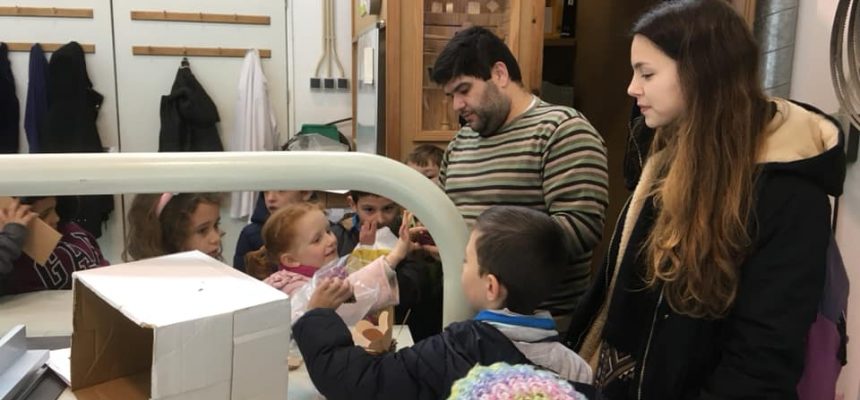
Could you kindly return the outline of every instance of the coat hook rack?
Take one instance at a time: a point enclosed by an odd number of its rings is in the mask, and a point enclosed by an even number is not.
[[[166,56],[176,56],[217,57],[245,57],[248,48],[201,47],[169,46],[133,46],[132,51],[133,55]],[[261,58],[271,58],[271,49],[258,49]]]
[[[151,11],[131,10],[131,20],[164,21],[181,22],[216,23],[262,25],[271,25],[271,17],[264,15],[221,14],[197,12],[176,12],[164,10],[158,11]]]
[[[8,47],[9,51],[18,52],[29,52],[34,44],[39,42],[5,42]],[[53,52],[66,44],[67,43],[39,43],[42,48],[45,52]],[[91,54],[95,53],[95,44],[80,44],[84,52],[84,53]]]
[[[50,17],[73,18],[93,18],[93,9],[75,8],[38,7],[21,7],[17,6],[4,6],[0,7],[0,16],[27,17]]]

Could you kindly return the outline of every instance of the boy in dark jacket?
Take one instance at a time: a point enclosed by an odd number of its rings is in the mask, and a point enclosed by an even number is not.
[[[373,356],[354,344],[349,329],[333,311],[351,295],[351,289],[346,281],[336,279],[325,281],[317,288],[308,305],[309,311],[293,325],[293,334],[306,363],[310,377],[319,391],[329,399],[434,399],[447,397],[454,381],[464,376],[475,364],[488,365],[498,362],[534,364],[553,371],[568,380],[591,383],[591,370],[583,360],[560,343],[553,319],[547,312],[536,312],[535,308],[554,288],[558,271],[564,268],[567,252],[561,228],[548,216],[540,212],[520,207],[494,207],[487,210],[478,218],[468,244],[461,280],[466,297],[472,307],[481,310],[474,319],[452,324],[441,333],[394,353]]]

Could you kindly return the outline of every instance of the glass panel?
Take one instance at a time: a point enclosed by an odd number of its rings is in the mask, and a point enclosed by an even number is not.
[[[476,25],[486,27],[502,38],[507,40],[510,13],[508,0],[426,0],[424,4],[422,104],[422,131],[434,131],[457,130],[459,126],[457,114],[453,111],[450,99],[444,95],[443,89],[430,80],[430,72],[437,57],[453,35],[465,28]]]

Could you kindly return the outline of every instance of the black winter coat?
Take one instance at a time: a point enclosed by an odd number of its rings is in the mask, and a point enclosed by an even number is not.
[[[161,125],[159,141],[159,152],[194,151],[223,151],[223,147],[216,125],[220,121],[217,109],[214,103],[192,73],[189,67],[183,66],[177,72],[170,94],[166,96],[162,96],[160,109]]]
[[[20,107],[16,92],[14,77],[12,73],[8,53],[8,46],[4,43],[0,43],[0,153],[19,153],[19,131]]]
[[[39,151],[45,153],[70,153],[89,152],[96,153],[104,151],[96,123],[103,96],[95,90],[88,76],[83,49],[77,42],[70,42],[56,51],[50,59],[47,86],[47,112],[39,133]],[[57,211],[63,220],[75,222],[96,237],[100,237],[102,226],[114,208],[114,196],[104,195],[102,196],[66,196],[58,198]]]

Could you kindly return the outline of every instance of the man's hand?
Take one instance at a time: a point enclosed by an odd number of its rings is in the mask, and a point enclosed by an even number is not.
[[[308,310],[319,308],[324,308],[335,309],[345,302],[353,296],[353,291],[349,281],[341,278],[328,278],[318,285],[312,295],[307,306]]]

